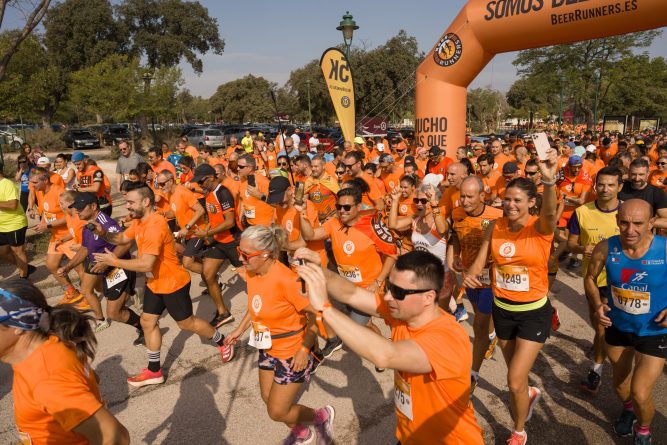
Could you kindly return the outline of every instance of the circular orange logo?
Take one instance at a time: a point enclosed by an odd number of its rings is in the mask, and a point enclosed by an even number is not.
[[[455,33],[449,33],[442,37],[435,47],[433,53],[435,63],[443,67],[448,67],[453,65],[461,58],[462,52],[462,44],[460,39]]]

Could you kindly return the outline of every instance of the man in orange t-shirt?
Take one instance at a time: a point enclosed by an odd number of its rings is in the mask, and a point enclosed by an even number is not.
[[[59,197],[65,190],[63,186],[51,184],[50,179],[50,173],[43,168],[37,167],[31,170],[29,180],[35,194],[39,212],[41,216],[39,224],[34,228],[37,233],[51,232],[46,258],[46,266],[56,280],[63,287],[65,294],[63,302],[74,299],[80,294],[72,284],[68,276],[61,276],[57,272],[64,254],[70,258],[75,255],[65,246],[58,246],[57,240],[65,238],[70,235],[67,227],[64,213],[60,207]]]
[[[128,384],[137,387],[164,383],[164,377],[160,362],[160,349],[162,341],[162,335],[158,326],[158,321],[165,309],[176,322],[180,329],[193,332],[216,343],[221,355],[222,361],[226,363],[233,358],[234,347],[224,345],[224,336],[203,319],[194,316],[190,291],[190,274],[179,262],[174,246],[174,239],[165,219],[154,211],[154,192],[146,186],[128,191],[126,198],[128,213],[133,220],[129,228],[123,233],[104,232],[101,226],[96,223],[95,234],[102,237],[114,245],[125,245],[135,241],[137,245],[137,259],[119,259],[112,252],[94,254],[96,262],[111,267],[117,267],[127,270],[146,273],[146,285],[141,325],[145,334],[146,347],[148,352],[148,366],[137,375],[128,378]]]
[[[495,139],[491,144],[490,148],[490,152],[494,158],[494,162],[493,169],[501,173],[503,165],[507,162],[513,161],[513,159],[503,153],[503,146],[501,140]]]
[[[72,155],[72,161],[77,169],[76,182],[72,189],[79,192],[91,192],[96,194],[100,208],[107,216],[111,216],[112,211],[111,198],[111,192],[110,187],[106,187],[109,183],[101,169],[95,165],[92,165],[83,152],[75,151]]]
[[[385,295],[361,288],[317,264],[319,256],[303,248],[296,252],[296,257],[306,260],[307,264],[298,268],[299,273],[306,283],[311,304],[321,318],[342,340],[351,351],[372,362],[379,368],[394,369],[394,403],[397,420],[396,437],[404,445],[439,444],[482,445],[483,441],[481,429],[477,423],[470,399],[471,348],[467,333],[455,320],[438,306],[438,297],[445,273],[441,260],[427,252],[415,251],[400,256],[387,279]],[[329,296],[359,311],[382,317],[391,328],[391,343],[382,336],[349,322],[348,316],[333,307],[329,301]],[[421,276],[417,271],[425,271]]]
[[[274,209],[266,203],[268,192],[269,179],[262,175],[256,172],[256,159],[250,154],[246,154],[239,157],[238,164],[238,172],[240,179],[240,183],[238,196],[240,203],[243,220],[246,226],[257,225],[265,225],[270,226],[274,220]]]
[[[317,213],[319,222],[322,223],[331,217],[335,215],[336,194],[340,188],[338,183],[334,176],[325,171],[325,162],[323,157],[316,155],[311,162],[311,175],[306,181],[304,187],[304,191],[308,199],[313,205]]]
[[[482,179],[485,187],[484,191],[487,204],[490,204],[494,202],[497,196],[497,183],[502,176],[501,173],[493,168],[495,161],[493,154],[483,154],[478,157],[477,161],[479,170],[478,176]]]
[[[435,174],[439,174],[443,176],[443,184],[447,177],[447,167],[454,162],[451,158],[447,157],[444,151],[437,146],[434,146],[429,149],[429,160],[427,165],[425,174],[431,173]]]
[[[374,208],[378,210],[384,210],[384,204],[383,195],[373,177],[372,177],[363,171],[362,153],[358,151],[352,151],[345,154],[343,164],[346,169],[346,175],[344,181],[355,177],[363,179],[369,187],[369,192],[363,194],[362,199],[363,204],[369,208]]]
[[[400,186],[400,179],[403,174],[403,169],[397,166],[393,157],[388,153],[384,153],[380,155],[378,165],[381,170],[380,177],[384,184],[386,193],[391,193],[392,190]]]
[[[148,162],[151,167],[156,175],[164,170],[169,170],[176,178],[176,171],[174,165],[164,159],[163,158],[162,149],[158,147],[151,147],[148,152],[148,157],[147,155]]]
[[[559,185],[559,189],[563,196],[565,207],[558,224],[559,229],[567,226],[567,222],[577,208],[587,202],[587,195],[592,189],[592,182],[587,173],[582,169],[583,161],[581,157],[575,155],[569,158],[569,164],[565,171],[566,172],[564,180]]]

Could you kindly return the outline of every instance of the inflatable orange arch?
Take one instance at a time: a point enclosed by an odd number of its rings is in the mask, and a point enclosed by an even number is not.
[[[416,114],[415,127],[418,146],[428,147],[436,145],[447,150],[449,156],[453,158],[456,148],[465,144],[467,87],[496,54],[530,48],[561,44],[663,27],[667,25],[667,2],[663,0],[472,0],[467,3],[418,68],[416,74]]]

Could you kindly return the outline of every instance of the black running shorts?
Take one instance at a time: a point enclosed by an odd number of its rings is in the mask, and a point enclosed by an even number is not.
[[[633,333],[625,332],[617,329],[614,325],[605,329],[605,342],[610,346],[616,346],[633,348],[639,353],[665,359],[667,359],[667,334],[647,336],[639,336]]]
[[[497,336],[503,340],[513,340],[519,338],[544,344],[550,335],[551,326],[552,307],[548,299],[544,306],[537,309],[525,311],[509,311],[498,307],[494,300],[492,311],[492,315]]]
[[[144,295],[144,299],[143,312],[154,315],[161,315],[166,308],[168,313],[174,320],[178,322],[186,319],[193,315],[193,308],[190,296],[190,288],[191,284],[189,281],[185,286],[170,294],[157,294],[151,291],[147,286]]]

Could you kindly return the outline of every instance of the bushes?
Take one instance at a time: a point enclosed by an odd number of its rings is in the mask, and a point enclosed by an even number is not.
[[[51,128],[40,128],[26,133],[27,138],[27,142],[31,144],[31,146],[40,147],[44,151],[60,151],[64,149],[65,145],[60,134],[53,132]]]

